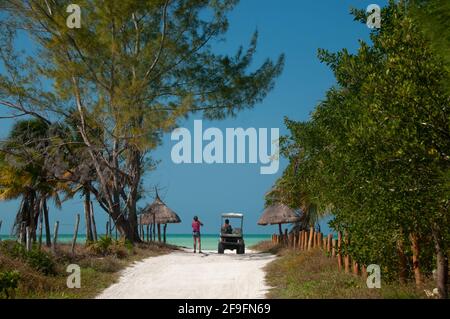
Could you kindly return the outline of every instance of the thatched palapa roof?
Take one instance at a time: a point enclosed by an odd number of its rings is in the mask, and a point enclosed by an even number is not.
[[[273,205],[266,208],[258,222],[258,225],[264,225],[262,226],[268,225],[283,224],[300,222],[301,218],[295,211],[282,203],[278,203]]]
[[[142,217],[141,223],[145,225],[154,224],[180,223],[181,221],[180,217],[172,210],[168,207],[165,204],[159,197],[156,192],[156,198],[154,202],[145,208],[143,212]]]

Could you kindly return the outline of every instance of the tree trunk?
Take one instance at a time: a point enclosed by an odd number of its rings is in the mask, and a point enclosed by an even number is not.
[[[410,235],[411,244],[411,248],[413,256],[413,268],[415,280],[416,285],[421,285],[422,281],[420,267],[419,259],[420,251],[419,239],[417,235],[418,234],[412,233]]]
[[[448,273],[449,269],[447,252],[443,246],[442,234],[439,225],[434,224],[432,228],[432,233],[434,241],[436,254],[437,258],[437,268],[436,281],[438,290],[439,298],[442,299],[448,299]]]
[[[43,228],[43,211],[44,210],[40,209],[39,220],[39,239],[38,244],[39,250],[40,250],[42,246]]]
[[[133,234],[133,242],[142,242],[139,236],[137,214],[137,203],[139,195],[138,193],[141,180],[142,164],[141,156],[141,152],[137,149],[132,149],[131,154],[129,164],[128,164],[133,175],[133,179],[130,186],[131,189],[127,203],[128,203],[128,220],[131,230]]]
[[[91,220],[91,205],[90,192],[89,190],[85,188],[84,191],[84,210],[85,214],[86,232],[86,241],[88,242],[92,242],[93,240],[93,236]]]
[[[342,234],[339,230],[338,235],[337,251],[338,263],[338,270],[341,271],[342,267],[342,248],[341,250],[342,242]]]
[[[50,229],[48,209],[47,203],[46,199],[43,199],[43,208],[44,218],[46,237],[46,245],[47,247],[51,247],[52,246]]]
[[[120,216],[116,221],[116,225],[117,229],[120,234],[121,238],[123,238],[126,240],[130,241],[131,243],[140,242],[139,234],[138,233],[136,237],[136,233],[137,229],[132,229],[129,222],[122,216],[124,215],[120,215]]]
[[[93,239],[96,243],[98,239],[97,234],[97,230],[96,225],[94,212],[92,200],[90,203],[90,216],[91,226],[93,238]]]
[[[403,238],[402,240],[402,238],[397,241],[397,249],[399,261],[399,279],[400,283],[405,284],[407,280],[407,258],[404,252]]]

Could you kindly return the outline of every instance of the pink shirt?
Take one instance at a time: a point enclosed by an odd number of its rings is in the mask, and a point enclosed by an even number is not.
[[[194,232],[200,232],[200,228],[201,224],[200,221],[193,221],[192,224],[192,228]]]

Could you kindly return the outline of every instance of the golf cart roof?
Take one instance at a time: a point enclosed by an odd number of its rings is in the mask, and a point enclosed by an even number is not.
[[[224,218],[243,218],[244,215],[240,213],[223,213],[222,216]]]

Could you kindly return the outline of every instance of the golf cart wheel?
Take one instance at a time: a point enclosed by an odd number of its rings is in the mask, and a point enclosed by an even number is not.
[[[218,246],[218,253],[220,254],[224,254],[224,245],[221,243],[219,243]]]
[[[243,246],[239,246],[237,249],[237,254],[245,254],[245,245],[241,245]]]

